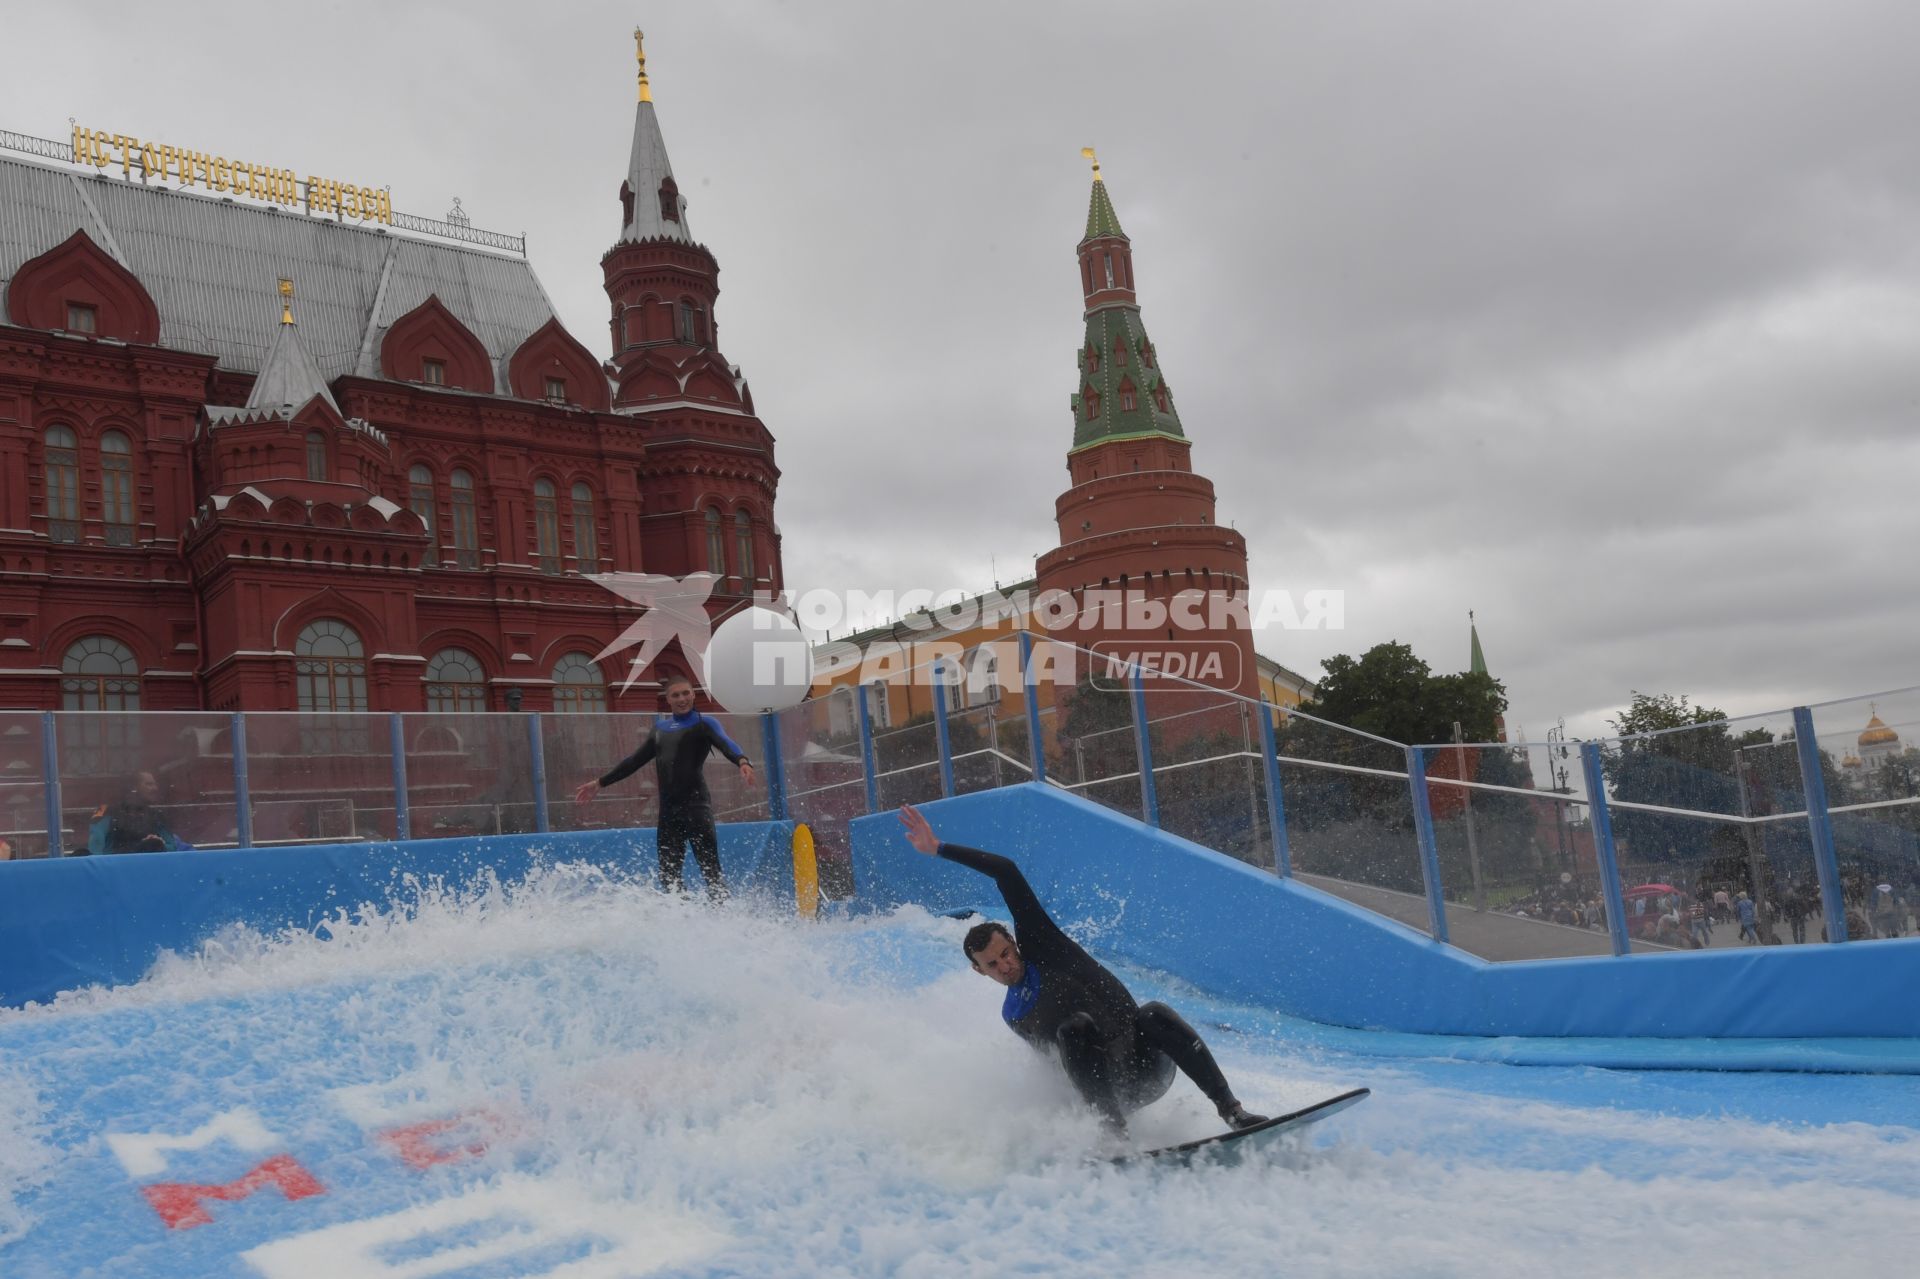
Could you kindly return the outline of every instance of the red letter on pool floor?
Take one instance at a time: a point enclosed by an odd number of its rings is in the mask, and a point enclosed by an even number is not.
[[[270,1184],[277,1186],[288,1201],[324,1194],[323,1186],[290,1155],[278,1155],[264,1161],[240,1179],[224,1185],[200,1185],[184,1183],[157,1183],[143,1186],[142,1191],[167,1226],[173,1230],[210,1223],[211,1218],[202,1205],[203,1200],[237,1201]]]
[[[376,1135],[393,1149],[412,1169],[421,1170],[483,1154],[488,1149],[483,1136],[502,1127],[498,1117],[485,1109],[459,1113],[451,1117],[381,1131]],[[472,1137],[465,1145],[457,1144],[463,1133]],[[454,1134],[451,1143],[436,1141],[450,1133]]]

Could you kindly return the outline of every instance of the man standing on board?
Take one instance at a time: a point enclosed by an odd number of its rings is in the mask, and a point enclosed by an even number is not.
[[[967,933],[962,946],[974,970],[1008,987],[1001,1014],[1012,1030],[1038,1049],[1054,1048],[1077,1092],[1098,1111],[1110,1133],[1125,1133],[1125,1114],[1158,1100],[1170,1085],[1175,1064],[1200,1088],[1231,1128],[1247,1128],[1266,1121],[1241,1106],[1201,1037],[1172,1009],[1159,1001],[1138,1006],[1121,981],[1091,957],[1053,922],[1018,867],[1006,857],[938,840],[926,819],[909,805],[898,814],[913,848],[992,877],[1013,917],[1014,931],[997,922],[980,923]]]
[[[717,750],[737,767],[746,785],[754,784],[754,770],[746,755],[715,720],[694,709],[695,694],[690,679],[676,674],[668,678],[665,691],[670,714],[658,717],[640,748],[599,779],[582,783],[575,792],[576,803],[587,803],[605,787],[621,781],[652,761],[656,765],[660,803],[657,831],[658,855],[663,887],[672,892],[683,892],[686,846],[690,844],[712,900],[721,901],[728,895],[718,854],[718,837],[703,769],[710,752]]]

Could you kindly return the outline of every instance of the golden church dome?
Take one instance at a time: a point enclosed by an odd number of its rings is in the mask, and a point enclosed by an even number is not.
[[[1890,728],[1874,713],[1871,717],[1865,730],[1859,735],[1858,744],[1862,747],[1896,744],[1899,740],[1898,734]]]

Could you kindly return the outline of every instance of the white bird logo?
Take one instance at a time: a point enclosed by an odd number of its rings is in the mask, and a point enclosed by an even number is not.
[[[697,662],[711,641],[711,623],[705,604],[719,578],[715,573],[700,571],[681,579],[659,574],[619,572],[590,575],[592,579],[631,604],[647,610],[596,656],[596,662],[638,644],[638,648],[620,692],[626,693],[671,641],[678,639],[685,656]]]

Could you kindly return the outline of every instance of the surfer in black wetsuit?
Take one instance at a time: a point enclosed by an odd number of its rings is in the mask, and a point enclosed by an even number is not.
[[[1199,1034],[1175,1011],[1159,1001],[1138,1006],[1124,985],[1059,928],[1047,913],[1018,867],[1006,857],[938,840],[925,818],[909,805],[899,811],[909,842],[918,850],[984,873],[994,880],[1013,918],[1014,932],[997,922],[981,923],[967,933],[963,945],[973,969],[1008,987],[1002,1015],[1012,1030],[1038,1049],[1054,1048],[1075,1088],[1100,1114],[1109,1131],[1125,1132],[1125,1114],[1157,1100],[1169,1088],[1176,1065],[1201,1089],[1231,1128],[1246,1128],[1265,1121],[1241,1106]]]
[[[576,802],[587,803],[603,788],[619,782],[652,761],[656,766],[660,799],[657,835],[659,864],[664,888],[673,892],[683,891],[686,848],[690,844],[704,878],[709,897],[718,902],[728,896],[718,852],[718,838],[703,766],[714,749],[736,766],[747,785],[754,783],[754,770],[746,755],[715,720],[693,709],[694,693],[690,679],[674,675],[667,680],[666,695],[670,714],[659,717],[638,749],[602,777],[582,784],[575,792]]]

